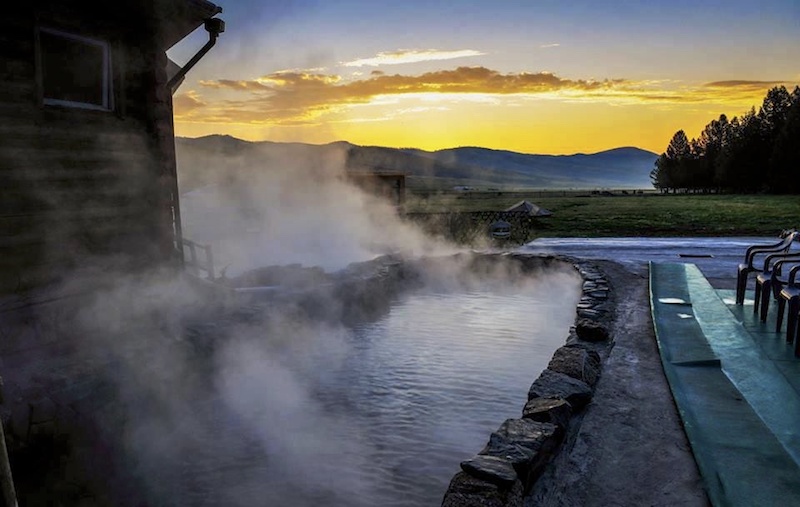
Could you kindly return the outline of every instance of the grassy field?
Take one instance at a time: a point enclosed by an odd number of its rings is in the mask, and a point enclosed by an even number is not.
[[[587,192],[477,192],[467,193],[409,194],[407,202],[407,212],[425,212],[502,210],[521,200],[526,199],[553,212],[553,217],[538,219],[530,237],[677,236],[777,235],[780,230],[791,227],[800,227],[800,196],[671,194],[616,192],[611,195],[592,195]]]

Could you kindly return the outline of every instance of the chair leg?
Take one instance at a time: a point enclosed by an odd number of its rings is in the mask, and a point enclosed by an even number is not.
[[[768,313],[770,299],[772,294],[771,284],[771,280],[767,280],[762,284],[761,303],[761,307],[760,318],[761,322],[766,322]]]
[[[800,298],[793,298],[789,300],[787,311],[787,324],[786,339],[790,344],[794,339],[795,343],[795,349],[796,351],[800,350],[800,345],[796,339],[797,329],[798,313],[800,310]]]
[[[800,357],[800,329],[795,330],[794,343],[794,347],[795,355],[796,357]],[[787,328],[788,326],[788,320],[787,322]]]
[[[736,299],[736,305],[743,305],[746,290],[747,276],[747,271],[741,269],[737,271]]]
[[[753,310],[754,314],[758,314],[760,306],[762,288],[761,284],[758,283],[758,279],[756,279],[755,286],[755,290],[754,303]]]
[[[785,310],[786,302],[782,297],[778,297],[777,302],[778,306],[777,313],[775,333],[779,333],[781,329]]]

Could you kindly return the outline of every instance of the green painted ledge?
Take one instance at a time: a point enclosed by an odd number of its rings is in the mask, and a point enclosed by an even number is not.
[[[800,443],[797,436],[800,431],[800,396],[785,372],[796,372],[800,380],[798,361],[785,355],[768,354],[758,343],[766,338],[750,331],[744,323],[752,312],[751,307],[729,309],[721,295],[713,288],[693,264],[650,263],[650,287],[651,307],[662,364],[685,429],[712,503],[717,506],[767,506],[800,505]],[[791,363],[796,366],[788,368],[775,362]],[[766,339],[783,340],[774,333]]]

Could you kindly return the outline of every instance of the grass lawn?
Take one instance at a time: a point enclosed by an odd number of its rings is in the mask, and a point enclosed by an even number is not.
[[[612,196],[571,193],[545,192],[513,193],[476,192],[468,194],[445,193],[423,196],[412,194],[408,195],[407,212],[420,212],[501,210],[514,204],[524,198],[553,212],[553,217],[538,219],[532,237],[672,236],[721,236],[744,235],[771,236],[788,227],[800,227],[800,196],[740,195],[632,194],[616,193]]]

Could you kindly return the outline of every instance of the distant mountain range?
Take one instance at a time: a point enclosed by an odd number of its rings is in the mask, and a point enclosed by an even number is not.
[[[227,136],[213,135],[199,138],[177,138],[176,142],[181,188],[184,192],[208,183],[208,168],[232,170],[255,161],[264,166],[283,165],[289,160],[323,165],[325,161],[341,161],[349,171],[367,171],[402,172],[408,175],[408,185],[439,187],[466,186],[481,188],[578,188],[589,189],[602,187],[621,188],[651,188],[649,175],[657,157],[655,153],[633,147],[623,147],[592,154],[556,155],[540,155],[473,147],[464,147],[431,152],[417,149],[401,149],[355,145],[345,142],[316,145],[300,143],[250,142]]]

